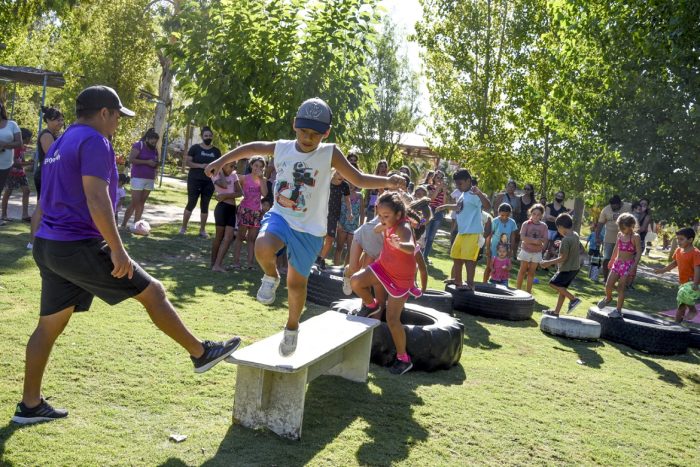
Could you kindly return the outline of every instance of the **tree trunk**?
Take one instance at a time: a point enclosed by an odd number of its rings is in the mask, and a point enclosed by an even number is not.
[[[161,66],[161,72],[159,84],[158,99],[156,107],[153,126],[156,132],[161,136],[159,144],[163,142],[167,116],[168,116],[168,108],[171,103],[172,97],[172,85],[173,81],[172,62],[171,58],[159,52],[158,55]]]
[[[574,230],[580,234],[582,224],[583,220],[584,208],[584,200],[580,197],[576,197],[574,200],[574,208],[573,212],[574,226]]]
[[[545,127],[545,141],[543,163],[543,169],[541,183],[541,192],[540,197],[547,197],[547,177],[549,158],[549,131],[548,127]]]

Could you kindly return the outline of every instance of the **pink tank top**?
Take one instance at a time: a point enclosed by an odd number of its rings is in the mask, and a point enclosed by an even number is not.
[[[261,202],[261,189],[259,181],[255,180],[251,175],[247,175],[241,178],[242,182],[243,199],[239,205],[244,208],[255,211],[262,211]]]
[[[417,266],[415,258],[415,254],[409,254],[393,246],[389,241],[389,237],[394,234],[398,226],[407,222],[407,219],[402,219],[393,227],[384,231],[384,235],[383,248],[378,260],[380,264],[395,283],[400,286],[405,288],[409,288],[414,285]]]

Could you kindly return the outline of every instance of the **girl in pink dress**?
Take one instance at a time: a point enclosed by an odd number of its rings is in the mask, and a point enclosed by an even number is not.
[[[390,370],[394,374],[404,374],[414,366],[406,350],[406,334],[400,320],[402,310],[409,294],[418,297],[423,293],[415,284],[417,265],[415,256],[417,248],[410,222],[406,216],[406,206],[397,192],[389,192],[380,196],[376,205],[376,212],[380,222],[375,231],[383,233],[384,239],[382,251],[378,259],[367,267],[353,275],[351,279],[352,290],[362,299],[362,307],[358,315],[368,317],[378,316],[381,311],[380,305],[372,295],[372,287],[383,288],[389,295],[386,308],[386,318],[397,352],[396,360]]]
[[[248,251],[248,262],[247,269],[253,269],[255,260],[254,247],[262,217],[261,199],[268,194],[267,183],[264,177],[265,161],[261,156],[255,156],[250,159],[249,163],[252,173],[239,177],[239,182],[243,198],[238,208],[237,216],[238,222],[238,232],[235,239],[233,257],[233,269],[240,268],[240,252],[243,240],[247,241]]]

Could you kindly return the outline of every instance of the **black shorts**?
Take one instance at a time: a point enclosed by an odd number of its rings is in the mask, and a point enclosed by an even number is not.
[[[214,211],[215,223],[216,227],[230,227],[235,228],[236,224],[236,212],[237,208],[235,204],[229,204],[223,201],[217,203]]]
[[[45,316],[53,314],[75,305],[75,311],[88,311],[95,295],[111,305],[113,305],[142,293],[154,279],[135,262],[133,277],[114,278],[111,273],[114,267],[110,255],[111,251],[106,242],[101,238],[73,241],[55,241],[36,237],[33,248],[33,256],[39,268],[42,280],[40,316]]]
[[[571,271],[559,271],[550,279],[549,283],[556,286],[566,288],[569,286],[576,276],[579,270],[573,270]]]
[[[332,217],[329,216],[327,220],[327,233],[326,235],[330,237],[335,237],[336,235],[339,218],[334,216]]]

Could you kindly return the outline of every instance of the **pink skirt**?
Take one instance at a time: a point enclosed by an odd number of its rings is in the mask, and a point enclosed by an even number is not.
[[[414,280],[398,281],[390,276],[390,275],[382,265],[377,260],[368,266],[383,286],[389,295],[394,298],[403,298],[409,293],[415,297],[419,297],[422,295],[422,291],[416,286]]]
[[[634,259],[627,260],[623,260],[617,259],[613,263],[611,270],[616,273],[621,277],[627,276],[629,273],[631,268],[634,263]]]

